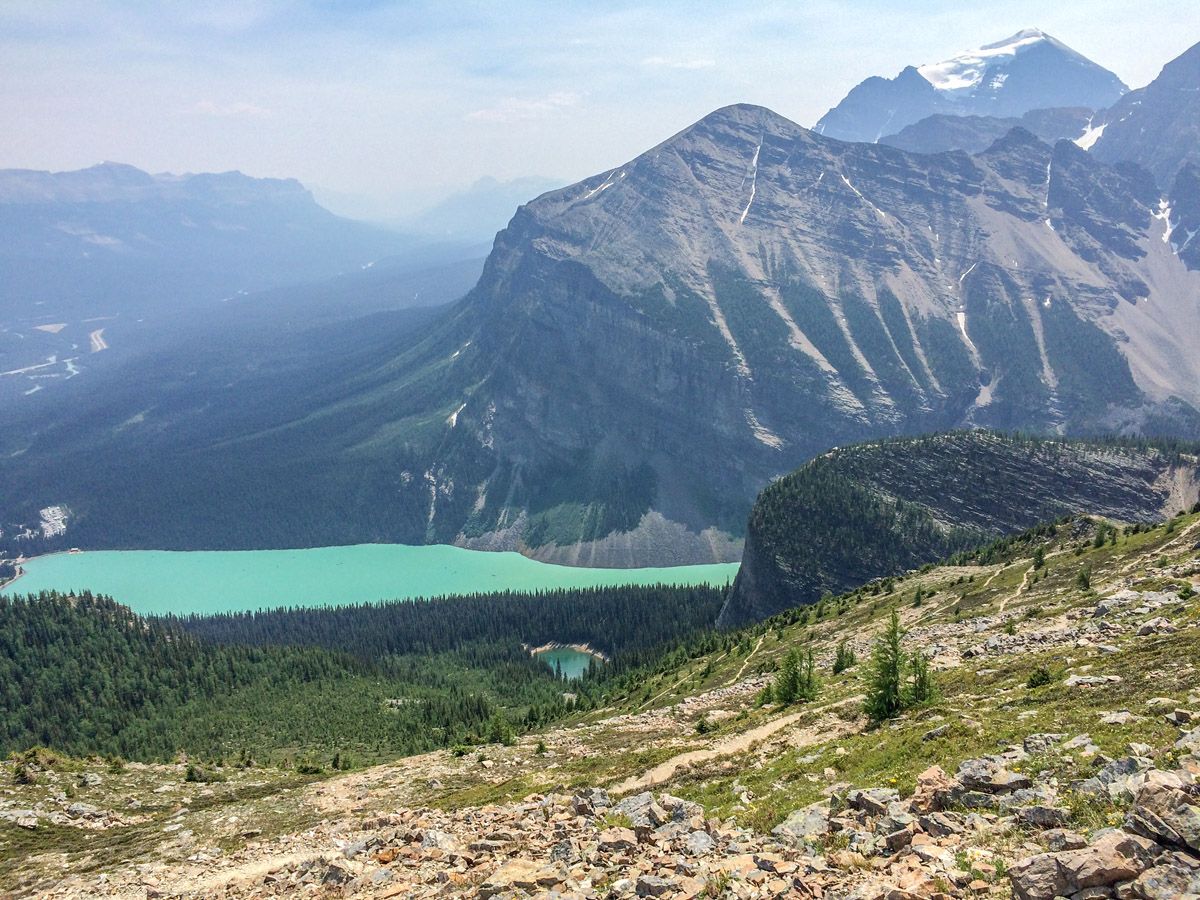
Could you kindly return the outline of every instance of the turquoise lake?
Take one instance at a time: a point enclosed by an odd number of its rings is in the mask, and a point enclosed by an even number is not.
[[[24,574],[3,590],[8,593],[34,593],[45,590],[86,590],[111,596],[140,614],[211,613],[290,606],[345,605],[391,599],[426,598],[446,594],[663,583],[679,585],[707,584],[724,585],[736,576],[737,563],[657,568],[623,569],[584,568],[553,565],[532,560],[514,552],[485,552],[444,545],[420,546],[372,544],[292,550],[216,551],[95,551],[39,557],[23,564]]]

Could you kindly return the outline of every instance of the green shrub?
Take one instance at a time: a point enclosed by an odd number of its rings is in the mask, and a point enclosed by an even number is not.
[[[1053,673],[1045,666],[1037,666],[1030,675],[1027,681],[1027,687],[1033,689],[1047,685],[1054,681]]]

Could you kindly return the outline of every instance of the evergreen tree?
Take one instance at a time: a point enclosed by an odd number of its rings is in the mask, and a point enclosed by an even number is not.
[[[786,705],[791,703],[798,698],[801,687],[800,657],[797,649],[791,648],[786,655],[779,673],[776,678],[773,687],[773,695],[776,702]]]
[[[901,646],[902,632],[897,611],[893,611],[884,632],[876,642],[873,648],[864,709],[871,721],[877,723],[896,716],[903,708],[902,688],[904,676],[905,660]]]
[[[855,665],[857,661],[856,655],[846,639],[842,639],[839,643],[836,649],[832,672],[835,676]]]
[[[819,682],[816,674],[814,653],[810,647],[804,656],[800,669],[800,675],[796,699],[807,702],[815,700],[818,694]]]
[[[936,699],[937,693],[936,685],[929,664],[929,660],[923,651],[918,649],[910,656],[910,665],[912,672],[912,681],[909,700],[912,705],[917,706],[929,703]]]

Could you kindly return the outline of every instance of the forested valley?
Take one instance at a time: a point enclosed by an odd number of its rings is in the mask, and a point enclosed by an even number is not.
[[[143,619],[109,598],[88,593],[0,597],[0,752],[42,745],[75,755],[99,754],[138,760],[167,760],[181,751],[208,761],[251,760],[308,768],[351,765],[433,749],[512,740],[513,734],[597,704],[603,695],[636,680],[636,672],[688,646],[695,653],[721,639],[708,630],[725,593],[722,588],[636,587],[457,597],[346,608],[292,609],[209,617]],[[569,684],[527,650],[547,642],[586,643],[610,659]]]

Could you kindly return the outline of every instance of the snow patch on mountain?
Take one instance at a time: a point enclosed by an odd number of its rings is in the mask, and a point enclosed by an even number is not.
[[[1094,118],[1089,118],[1087,126],[1081,136],[1073,142],[1083,150],[1090,150],[1101,137],[1107,126],[1107,122],[1096,126],[1093,125]]]
[[[1023,30],[1005,40],[961,53],[943,62],[918,66],[917,72],[939,90],[949,92],[967,91],[978,86],[989,71],[993,74],[988,85],[992,89],[1000,89],[1007,78],[1007,73],[995,71],[1029,48],[1045,42],[1053,43],[1064,49],[1063,45],[1039,29],[1034,28]]]

